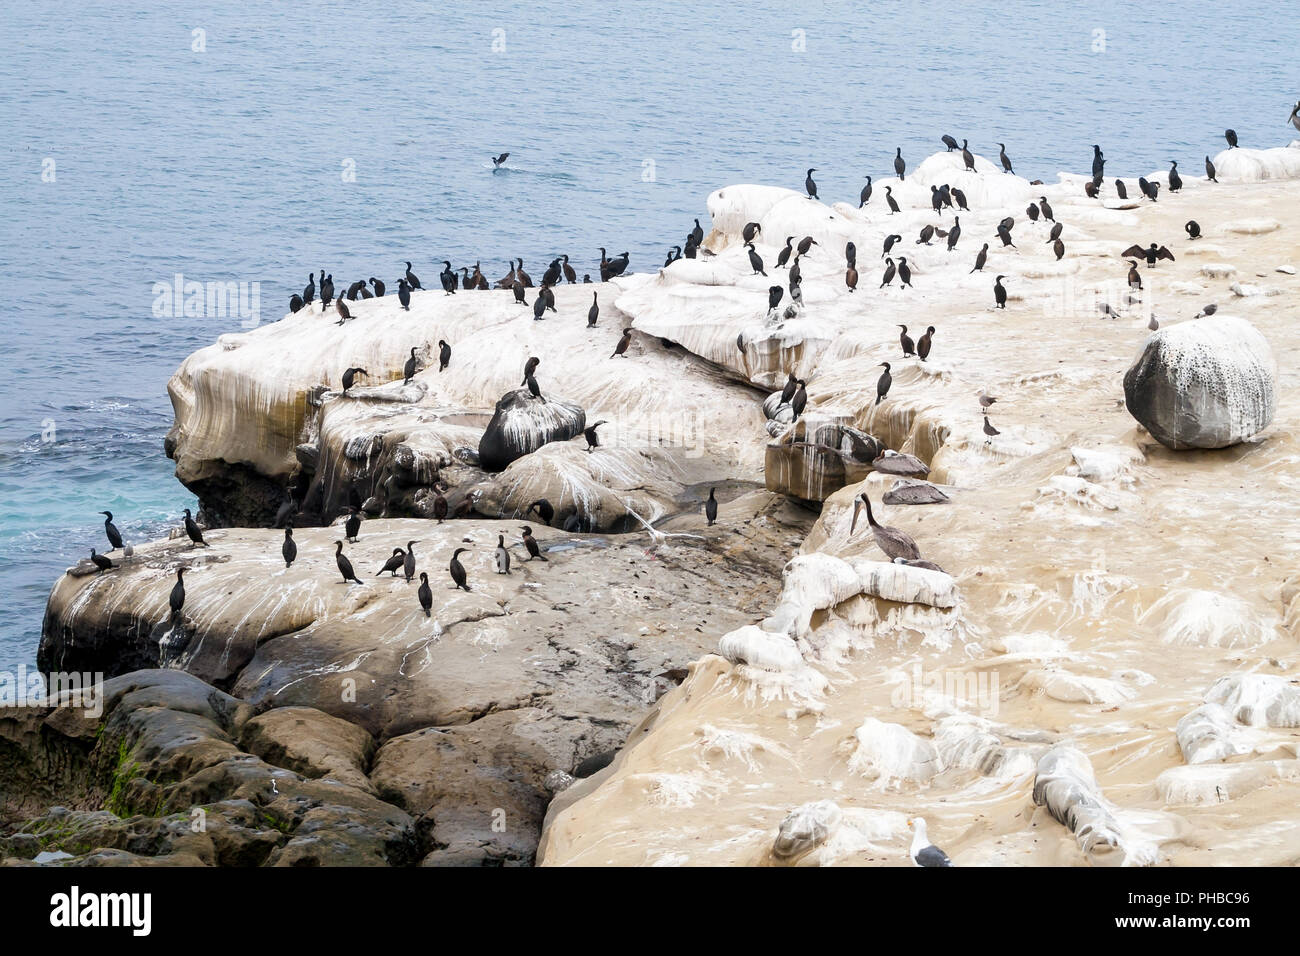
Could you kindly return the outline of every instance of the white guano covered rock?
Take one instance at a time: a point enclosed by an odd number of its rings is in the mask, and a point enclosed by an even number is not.
[[[1159,442],[1173,449],[1213,449],[1231,446],[1258,434],[1272,422],[1276,404],[1277,365],[1267,341],[1250,323],[1238,318],[1218,315],[1177,324],[1152,334],[1123,380],[1127,409]]]

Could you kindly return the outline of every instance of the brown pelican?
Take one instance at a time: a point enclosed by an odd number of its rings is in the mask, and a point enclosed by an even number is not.
[[[1291,112],[1289,119],[1292,125],[1300,132],[1300,102],[1299,100]]]
[[[920,551],[911,537],[898,529],[878,524],[874,518],[868,494],[864,492],[855,499],[853,520],[851,524],[850,535],[854,533],[856,522],[860,509],[865,506],[868,522],[877,545],[892,560],[900,557],[910,560],[921,559]]]

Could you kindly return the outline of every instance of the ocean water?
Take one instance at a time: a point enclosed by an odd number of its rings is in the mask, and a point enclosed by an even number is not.
[[[554,254],[569,253],[578,272],[597,272],[598,247],[630,252],[633,272],[655,269],[687,232],[712,189],[743,180],[800,187],[811,165],[824,200],[854,200],[867,174],[887,177],[896,145],[914,167],[950,133],[990,157],[1004,141],[1019,173],[1053,182],[1058,170],[1087,171],[1094,141],[1106,150],[1108,176],[1142,174],[1175,160],[1193,176],[1232,125],[1246,146],[1287,143],[1300,23],[1283,5],[1091,3],[1086,9],[1046,2],[707,4],[658,7],[541,0],[531,4],[311,3],[276,5],[4,4],[10,44],[0,64],[0,118],[9,146],[0,156],[0,273],[4,278],[5,363],[0,380],[0,576],[0,670],[34,662],[45,598],[60,571],[105,542],[99,510],[111,509],[129,541],[161,534],[194,499],[174,478],[161,446],[171,419],[166,380],[186,354],[241,326],[240,315],[155,316],[155,284],[174,281],[259,283],[261,321],[275,321],[312,272],[324,267],[340,285],[374,274],[394,287],[407,258],[431,286],[444,257],[499,278],[518,255],[536,277]],[[508,169],[493,171],[488,157],[509,150]]]

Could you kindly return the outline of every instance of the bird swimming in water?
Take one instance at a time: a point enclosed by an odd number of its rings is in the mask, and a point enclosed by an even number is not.
[[[766,276],[762,259],[756,251],[752,242],[745,245],[748,250],[748,257],[752,270],[752,274],[759,274]]]
[[[1201,238],[1201,229],[1198,223],[1194,220],[1189,220],[1185,225],[1185,230],[1192,241]]]
[[[448,367],[451,356],[451,348],[448,343],[440,339],[438,343],[439,347],[439,357],[440,359],[439,372],[443,371]]]
[[[991,444],[992,438],[1000,434],[999,430],[993,427],[989,421],[988,417],[986,414],[983,419],[983,433],[987,436],[986,445]]]
[[[854,533],[859,513],[865,507],[868,522],[875,542],[891,561],[899,557],[909,560],[917,560],[921,557],[919,549],[912,538],[898,529],[880,524],[875,520],[868,494],[864,491],[855,500],[850,532],[850,536]]]
[[[896,154],[893,163],[895,171],[900,181],[904,179],[906,164],[901,155],[901,147],[897,147]]]
[[[891,215],[899,212],[900,208],[899,205],[892,195],[892,188],[888,186],[885,187],[886,197],[886,201]]]
[[[181,615],[186,597],[183,576],[186,569],[182,567],[177,569],[177,580],[169,595],[169,602],[171,613],[171,620],[175,621]]]
[[[377,572],[376,576],[381,576],[385,573],[389,573],[391,577],[396,577],[397,571],[404,568],[405,551],[401,547],[393,549],[392,555],[387,559],[381,569]]]
[[[122,536],[113,522],[113,517],[110,511],[99,512],[107,517],[104,523],[106,535],[111,547],[110,550],[123,549],[123,541]]]
[[[994,292],[995,298],[995,307],[999,309],[1005,309],[1006,305],[1007,295],[1006,289],[1003,286],[1001,280],[1006,276],[998,275],[995,280]]]
[[[633,330],[632,328],[624,328],[622,337],[618,343],[614,352],[611,356],[611,358],[621,355],[625,355],[630,344]]]
[[[903,357],[914,357],[916,353],[914,343],[912,339],[907,333],[907,326],[901,324],[897,326],[902,330],[900,334],[900,341]]]
[[[532,530],[530,526],[524,526],[521,530],[522,536],[522,540],[529,555],[528,561],[535,559],[539,559],[548,563],[548,558],[541,553],[539,546],[536,540],[532,535]]]
[[[509,152],[503,152],[498,156],[493,158],[492,160],[494,168],[500,168],[506,161],[509,155]]]
[[[112,569],[114,566],[109,558],[96,552],[92,547],[90,554],[90,559],[94,565],[98,568],[98,573],[102,575],[106,571]]]
[[[1168,186],[1171,193],[1175,193],[1180,191],[1182,187],[1182,182],[1181,177],[1177,171],[1177,162],[1171,160],[1171,168],[1168,177]]]
[[[403,572],[407,583],[410,584],[415,574],[416,566],[413,547],[416,541],[409,541],[406,548],[403,558]]]
[[[208,546],[197,523],[193,519],[190,509],[186,508],[184,511],[184,527],[186,532],[192,543],[196,546],[200,544]]]
[[[817,169],[813,168],[809,168],[806,175],[805,186],[809,198],[815,200],[819,199],[817,191],[817,187],[811,175]]]
[[[1238,138],[1235,129],[1227,129],[1224,133],[1225,138],[1230,148],[1236,148],[1238,145]]]
[[[952,863],[946,853],[929,842],[926,832],[926,824],[923,818],[918,817],[908,823],[914,828],[914,836],[910,850],[911,857],[916,865],[922,867],[951,867]]]
[[[356,375],[364,375],[368,377],[368,373],[364,369],[357,367],[350,367],[344,370],[341,381],[343,394],[346,394],[348,390],[354,385]]]
[[[411,291],[405,279],[399,280],[398,295],[400,305],[403,310],[409,311],[411,299]]]
[[[504,544],[504,535],[498,534],[498,544],[495,551],[495,560],[497,573],[510,575],[510,556],[509,551]]]
[[[362,583],[355,575],[352,564],[349,560],[342,552],[344,541],[336,541],[336,564],[343,578],[344,583],[354,582],[360,584]]]
[[[606,420],[599,420],[584,429],[583,434],[587,442],[587,449],[589,453],[594,449],[599,446],[599,442],[597,433],[597,429],[600,425],[607,424]]]
[[[860,203],[859,208],[863,208],[868,202],[871,196],[873,189],[871,176],[866,176],[866,184],[862,189],[860,193]]]
[[[293,530],[291,526],[286,526],[284,540],[282,544],[282,555],[285,561],[286,566],[286,570],[290,568],[297,555],[297,549],[296,544],[293,538]]]
[[[934,326],[928,326],[925,332],[917,342],[917,355],[921,361],[926,361],[931,350],[932,341],[932,337],[936,330]]]
[[[709,496],[705,503],[705,513],[707,522],[707,526],[713,526],[716,522],[718,510],[718,504],[715,495],[715,488],[710,488]]]
[[[973,273],[978,271],[982,272],[987,260],[989,244],[986,241],[977,255],[974,266],[970,272]]]
[[[999,157],[1000,161],[1005,173],[1013,173],[1012,164],[1006,153],[1004,144],[999,143],[1000,152]]]
[[[883,362],[879,364],[884,367],[884,371],[879,378],[877,384],[877,396],[874,404],[878,406],[888,394],[892,384],[891,367],[889,362]]]
[[[433,599],[432,592],[428,582],[428,575],[425,571],[420,573],[420,584],[417,590],[417,598],[427,619],[430,618]]]

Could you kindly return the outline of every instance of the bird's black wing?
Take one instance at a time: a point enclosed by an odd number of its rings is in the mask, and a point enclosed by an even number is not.
[[[1156,259],[1167,259],[1171,261],[1176,261],[1174,256],[1167,247],[1161,245],[1156,255]]]
[[[926,867],[949,867],[953,865],[946,853],[934,845],[930,845],[917,852],[915,859],[919,866]]]
[[[1141,246],[1136,244],[1127,248],[1121,255],[1122,258],[1145,258],[1146,254],[1146,250]]]

